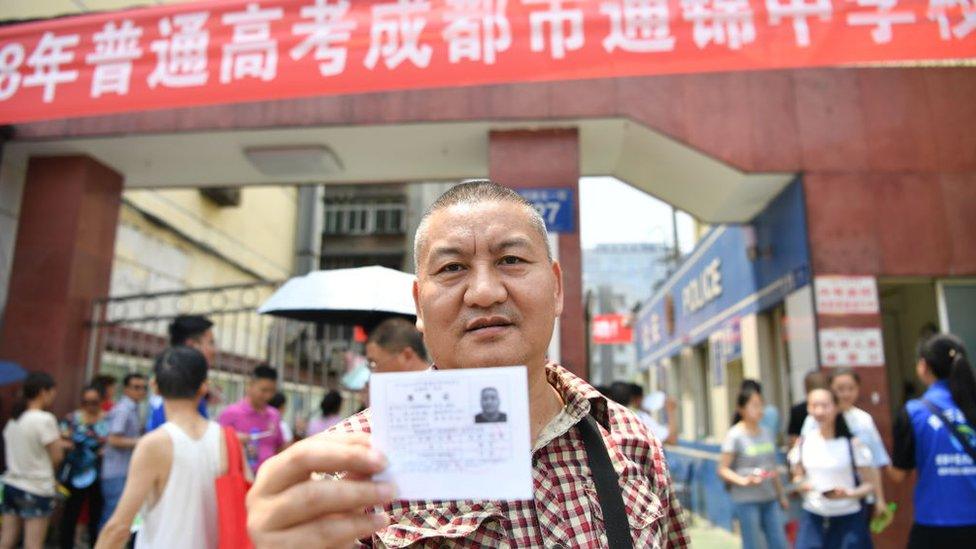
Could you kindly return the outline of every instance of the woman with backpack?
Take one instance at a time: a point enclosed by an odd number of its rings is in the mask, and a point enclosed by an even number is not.
[[[790,461],[793,468],[794,482],[803,496],[802,512],[795,549],[869,549],[873,547],[862,507],[861,500],[874,491],[872,484],[864,480],[870,477],[872,458],[870,450],[853,436],[839,408],[837,396],[827,388],[815,388],[807,394],[808,413],[816,422],[816,428],[800,437],[790,454]]]
[[[936,334],[920,344],[916,374],[929,387],[921,398],[908,401],[897,418],[894,429],[893,480],[903,481],[912,469],[918,470],[914,496],[914,521],[908,543],[910,549],[934,547],[957,547],[970,546],[976,538],[976,376],[960,338],[947,334]]]
[[[777,470],[775,433],[771,433],[760,424],[764,415],[764,401],[757,387],[743,384],[736,401],[736,420],[724,439],[718,470],[718,474],[728,485],[735,515],[739,522],[744,549],[786,549],[788,545],[785,537],[783,517],[781,511],[789,508]]]
[[[88,507],[88,528],[87,535],[89,546],[93,547],[98,535],[98,526],[101,515],[103,502],[100,485],[101,452],[108,435],[109,428],[105,413],[101,407],[102,398],[96,386],[90,384],[81,391],[81,407],[65,417],[61,424],[62,434],[74,443],[74,447],[66,456],[57,479],[71,492],[65,502],[60,524],[60,548],[71,549],[75,546],[76,525],[86,502]]]

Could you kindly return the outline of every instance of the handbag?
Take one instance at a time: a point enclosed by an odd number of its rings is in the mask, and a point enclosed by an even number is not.
[[[217,511],[219,527],[218,549],[252,549],[253,545],[247,533],[247,513],[245,501],[250,484],[244,474],[242,454],[236,431],[231,427],[223,427],[227,459],[227,472],[215,480],[215,488],[217,500]]]

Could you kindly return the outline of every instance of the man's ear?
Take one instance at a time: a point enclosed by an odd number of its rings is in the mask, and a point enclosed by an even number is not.
[[[560,316],[563,310],[564,303],[563,284],[563,277],[560,265],[558,261],[552,261],[552,272],[556,282],[555,291],[555,316]]]
[[[419,283],[416,278],[413,283],[412,289],[412,293],[415,304],[416,314],[417,312],[416,326],[419,332],[424,333],[424,325],[422,317],[422,313],[419,300]]]
[[[200,387],[197,392],[197,400],[202,398],[209,393],[209,380],[205,380]]]

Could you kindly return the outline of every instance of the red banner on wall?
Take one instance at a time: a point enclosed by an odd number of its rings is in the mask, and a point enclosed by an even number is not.
[[[625,344],[629,344],[633,342],[633,330],[631,324],[631,316],[622,314],[603,314],[594,316],[591,321],[592,343],[600,345]]]
[[[249,2],[214,0],[40,21],[0,28],[0,124],[176,107],[402,89],[697,72],[825,66],[872,62],[976,58],[976,0],[355,0],[262,0]]]

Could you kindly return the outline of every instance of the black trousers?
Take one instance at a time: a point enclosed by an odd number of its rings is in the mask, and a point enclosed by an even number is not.
[[[71,488],[71,494],[65,502],[64,508],[59,527],[60,548],[65,549],[74,549],[76,526],[84,502],[88,500],[88,535],[90,547],[94,547],[98,532],[98,527],[103,507],[103,500],[99,480],[97,480],[87,488],[81,489]]]
[[[946,527],[940,527],[926,526],[915,523],[912,527],[908,543],[908,549],[935,549],[965,547],[971,547],[976,539],[976,526]]]

